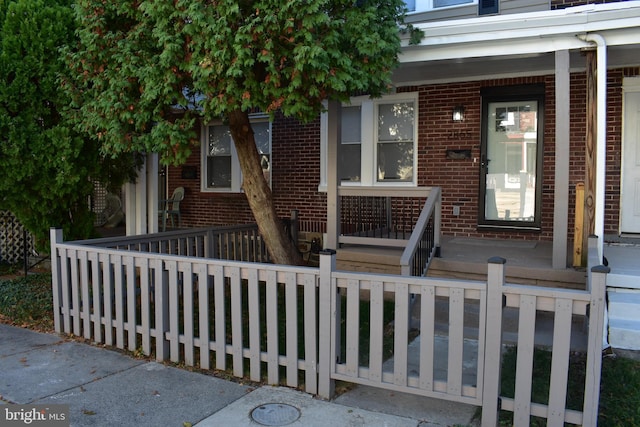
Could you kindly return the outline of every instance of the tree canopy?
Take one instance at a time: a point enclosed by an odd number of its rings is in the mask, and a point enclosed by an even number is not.
[[[274,115],[276,111],[304,122],[316,118],[327,99],[346,100],[356,92],[377,96],[387,91],[400,47],[399,30],[404,12],[403,0],[216,0],[204,1],[180,0],[129,1],[78,0],[76,7],[79,23],[80,49],[68,57],[76,78],[72,85],[79,129],[99,140],[106,151],[113,153],[144,151],[161,153],[164,163],[180,164],[199,142],[197,123],[217,118],[227,121],[239,155],[244,180],[243,188],[263,236],[276,225],[270,191],[262,176],[248,116],[254,110]],[[266,236],[267,245],[274,258],[275,247],[285,242],[271,244]]]
[[[62,227],[67,238],[87,238],[93,230],[93,217],[88,206],[88,196],[94,191],[91,179],[120,182],[132,171],[116,159],[105,160],[100,155],[98,142],[82,136],[73,130],[73,125],[62,115],[72,99],[60,86],[60,77],[68,68],[60,50],[76,44],[74,14],[69,0],[17,0],[1,2],[0,10],[0,171],[0,209],[11,211],[27,229],[31,231],[40,245],[47,241],[50,226]],[[131,166],[132,160],[129,155],[123,164]]]

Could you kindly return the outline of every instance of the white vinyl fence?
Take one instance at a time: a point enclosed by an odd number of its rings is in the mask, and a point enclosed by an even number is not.
[[[561,426],[565,422],[589,426],[596,426],[599,393],[601,350],[606,267],[594,267],[588,274],[590,292],[505,284],[503,259],[490,259],[487,282],[341,272],[335,270],[335,251],[323,251],[319,268],[296,267],[181,256],[91,246],[89,241],[64,243],[60,230],[51,230],[55,329],[61,333],[72,334],[105,344],[204,369],[229,370],[237,377],[300,388],[325,398],[333,396],[335,379],[483,406],[482,426],[497,426],[498,406],[514,413],[514,425],[529,425],[530,415],[547,418],[548,424]],[[554,322],[549,404],[531,403],[531,390],[536,312],[553,312]],[[589,331],[589,349],[585,367],[584,402],[581,410],[565,409],[572,316],[583,316]],[[505,307],[518,307],[519,322],[515,395],[509,398],[500,395],[503,314]],[[444,307],[445,322],[438,313]]]

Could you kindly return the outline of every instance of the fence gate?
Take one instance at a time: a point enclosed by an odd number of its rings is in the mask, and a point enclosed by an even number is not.
[[[332,353],[330,373],[332,379],[482,406],[486,307],[486,282],[476,282],[414,277],[408,277],[390,276],[388,282],[379,280],[384,276],[342,272],[334,272],[331,291],[332,319]]]

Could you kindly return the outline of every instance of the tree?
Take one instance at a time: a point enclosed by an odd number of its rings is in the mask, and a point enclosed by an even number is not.
[[[299,252],[280,227],[269,187],[263,176],[248,113],[258,110],[274,115],[277,111],[305,122],[317,117],[327,99],[347,100],[353,93],[366,93],[376,97],[387,91],[400,47],[399,30],[404,11],[403,0],[216,0],[204,1],[182,0],[129,1],[79,0],[77,7],[80,29],[81,48],[69,61],[76,72],[77,116],[81,129],[99,140],[110,152],[149,151],[162,153],[163,162],[176,164],[184,161],[198,140],[194,127],[198,119],[222,118],[228,125],[237,150],[243,176],[243,190],[273,260],[277,263],[295,264],[300,262]]]
[[[51,226],[61,226],[68,238],[86,238],[93,232],[93,216],[88,206],[88,199],[93,191],[92,179],[122,181],[132,170],[122,165],[132,165],[132,156],[122,160],[101,158],[97,142],[86,139],[72,129],[73,125],[61,113],[71,103],[71,98],[60,87],[60,75],[69,68],[58,50],[78,40],[74,37],[75,17],[69,0],[10,0],[0,4],[0,171],[0,209],[11,211],[26,228],[35,236],[38,247],[44,248]]]

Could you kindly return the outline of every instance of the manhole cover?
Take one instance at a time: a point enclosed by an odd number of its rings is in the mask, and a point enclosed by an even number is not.
[[[256,422],[262,425],[269,426],[285,426],[297,420],[300,416],[300,411],[295,407],[287,404],[275,403],[270,403],[258,406],[251,411],[251,418]]]

